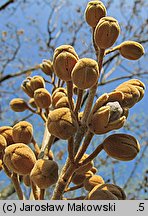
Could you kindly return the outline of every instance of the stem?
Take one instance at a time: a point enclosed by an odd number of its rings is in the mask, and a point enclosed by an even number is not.
[[[49,151],[55,138],[55,137],[48,132],[47,124],[46,123],[45,128],[44,134],[41,147],[40,154],[38,155],[38,159],[40,159],[44,158],[44,155],[47,148],[48,146],[48,151]]]
[[[68,140],[68,150],[69,158],[72,163],[74,162],[74,138],[72,137],[71,136]]]
[[[94,134],[92,132],[88,131],[86,135],[83,143],[79,151],[76,156],[75,161],[76,164],[79,162],[86,150],[89,145],[91,140],[92,140]]]
[[[73,85],[72,81],[68,81],[66,82],[67,84],[67,93],[69,104],[70,109],[73,111],[74,107],[73,100]]]
[[[105,55],[109,54],[115,51],[119,50],[120,46],[119,44],[118,46],[116,46],[110,49],[105,51]]]
[[[40,193],[39,200],[44,200],[45,193],[45,189],[40,189]]]
[[[62,170],[58,181],[55,187],[53,195],[51,199],[54,200],[60,200],[62,199],[62,195],[64,192],[66,186],[67,186],[69,178],[71,177],[74,172],[76,167],[75,166],[75,165],[70,163],[70,159],[68,158],[66,163]]]
[[[40,190],[37,186],[36,184],[33,183],[35,182],[31,181],[31,186],[33,195],[35,200],[39,200],[40,194]]]
[[[81,164],[83,167],[85,165],[94,159],[103,149],[103,143],[101,144],[95,149],[93,153],[88,156]]]
[[[18,175],[15,173],[14,172],[11,176],[11,179],[13,183],[15,190],[18,196],[19,200],[24,200],[24,196],[20,186],[20,183],[18,179]]]
[[[79,184],[81,185],[77,185],[73,187],[69,188],[67,188],[64,192],[64,193],[76,190],[83,187],[83,184]]]
[[[32,143],[33,143],[36,155],[38,158],[39,152],[40,154],[40,149],[37,143],[33,137],[32,139]]]
[[[74,112],[76,113],[76,116],[78,112],[81,107],[81,106],[83,95],[84,90],[78,89],[78,96],[75,108]]]

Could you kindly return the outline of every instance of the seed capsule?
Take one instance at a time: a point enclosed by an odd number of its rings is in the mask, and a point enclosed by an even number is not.
[[[26,175],[30,173],[35,163],[36,159],[36,158],[32,150],[26,144],[20,143],[16,143],[18,144],[13,144],[7,147],[6,146],[4,157],[4,162],[5,164],[8,168],[10,170],[21,175]]]
[[[106,49],[110,47],[114,44],[117,39],[120,32],[120,27],[117,20],[111,17],[105,17],[101,18],[95,29],[94,37],[96,45],[101,49]]]
[[[68,139],[72,136],[74,135],[77,130],[77,122],[74,115],[72,113],[69,108],[67,108],[63,107],[65,108],[60,108],[52,111],[49,113],[48,118],[47,124],[48,130],[51,134],[61,139],[65,139],[64,140]]]
[[[21,98],[14,98],[16,99],[12,99],[10,103],[10,106],[13,111],[18,112],[22,112],[28,109],[28,105],[27,105],[26,101],[25,101]]]
[[[126,195],[123,189],[120,187],[114,184],[103,184],[99,186],[98,184],[98,189],[102,190],[106,190],[111,192],[113,194],[120,200],[125,200],[126,199]]]
[[[72,74],[72,80],[75,85],[80,89],[85,89],[90,88],[95,85],[98,79],[99,75],[98,65],[96,61],[92,59],[87,58],[83,58],[78,61],[73,69]]]
[[[59,100],[64,97],[67,96],[67,92],[65,88],[59,87],[61,88],[57,88],[53,93],[52,96],[52,106],[55,108],[56,105]]]
[[[20,122],[16,124],[13,126],[13,130],[12,135],[13,133],[13,139],[15,143],[22,143],[27,144],[31,143],[33,136],[33,129],[32,125],[28,122],[24,121],[20,121]]]
[[[132,107],[143,98],[145,89],[145,85],[139,80],[135,79],[130,79],[132,80],[129,80],[119,85],[115,90],[115,91],[119,91],[123,93],[124,96],[122,101],[121,102],[121,106],[126,108],[130,108]]]
[[[126,120],[128,113],[126,109],[125,110],[121,107],[120,103],[122,99],[123,95],[121,92],[111,92],[113,93],[105,94],[99,97],[95,104],[93,109],[91,112],[87,123],[90,131],[95,134],[103,134],[108,132],[112,130],[115,130],[121,128],[124,124]]]
[[[103,142],[103,147],[105,151],[109,156],[118,160],[125,161],[129,161],[134,159],[137,155],[140,150],[140,146],[138,142],[133,136],[125,134],[115,134],[108,136]]]
[[[85,17],[86,21],[88,24],[89,25],[92,27],[96,27],[97,24],[102,17],[106,16],[106,9],[104,5],[101,1],[91,1],[89,2],[88,2],[85,12]]]
[[[34,94],[34,92],[31,87],[30,83],[31,77],[26,77],[28,78],[24,80],[21,85],[22,90],[30,97],[32,98]]]
[[[73,47],[69,45],[63,45],[55,49],[53,60],[53,66],[55,74],[61,79],[67,82],[71,80],[71,73],[74,66],[78,60],[78,57]]]
[[[98,185],[94,187],[89,193],[86,198],[86,200],[118,200],[118,199],[114,194],[107,190],[100,190]]]
[[[72,180],[71,180],[74,184],[79,185],[84,183],[85,179],[86,179],[93,175],[94,174],[90,171],[83,173],[77,173],[75,172],[72,177]]]
[[[37,106],[41,108],[45,108],[45,109],[49,107],[51,104],[51,96],[49,92],[44,88],[40,88],[36,90],[35,89],[34,95],[34,99]]]
[[[33,76],[30,81],[30,85],[32,90],[34,91],[40,88],[45,88],[45,84],[44,79],[40,76]]]
[[[13,144],[14,142],[12,132],[12,127],[7,126],[4,126],[0,127],[0,135],[1,135],[6,139],[7,145],[7,146]]]
[[[1,152],[6,148],[7,144],[7,142],[4,136],[0,135],[0,152]]]
[[[90,191],[97,185],[101,185],[105,183],[102,177],[97,175],[94,175],[90,177],[86,179],[85,178],[84,184],[84,188],[89,191]]]
[[[44,189],[49,187],[57,182],[58,178],[58,166],[56,162],[51,160],[42,159],[38,159],[40,160],[37,160],[30,174],[31,179],[39,188]]]
[[[145,53],[144,50],[143,46],[139,43],[134,41],[126,41],[122,43],[119,46],[119,51],[121,55],[125,58],[126,58],[130,60],[137,60]]]
[[[47,75],[52,77],[53,71],[53,63],[49,60],[43,60],[42,64],[40,66],[42,71]]]

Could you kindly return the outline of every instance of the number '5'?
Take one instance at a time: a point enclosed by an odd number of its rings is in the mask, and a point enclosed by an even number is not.
[[[139,206],[139,211],[144,211],[144,203],[140,203]]]

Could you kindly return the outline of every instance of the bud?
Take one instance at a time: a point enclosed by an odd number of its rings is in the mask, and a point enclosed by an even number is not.
[[[117,39],[120,32],[120,27],[117,20],[112,17],[104,17],[102,18],[101,18],[95,29],[94,35],[94,39],[97,46],[101,49],[106,49],[110,47],[114,44]]]
[[[131,80],[125,82],[119,85],[115,90],[115,91],[119,91],[123,93],[124,97],[122,101],[121,102],[122,107],[132,108],[130,107],[132,107],[143,98],[144,94],[145,86],[140,80],[135,79],[131,79]]]
[[[1,135],[6,139],[7,145],[10,145],[14,143],[13,138],[12,131],[12,127],[7,126],[4,126],[0,127],[0,135]]]
[[[47,75],[52,77],[53,71],[53,63],[49,60],[43,60],[42,64],[40,66],[42,71]]]
[[[103,134],[109,132],[109,131],[121,128],[124,124],[127,117],[128,113],[126,109],[125,110],[121,107],[120,102],[122,100],[123,94],[119,92],[113,92],[109,94],[105,94],[98,98],[95,105],[88,119],[88,124],[87,122],[90,131],[95,134]],[[101,121],[101,125],[100,123]]]
[[[33,76],[30,81],[30,85],[32,90],[34,91],[40,88],[45,88],[45,84],[44,79],[40,76]]]
[[[90,161],[90,162],[83,166],[79,167],[76,171],[76,173],[84,173],[90,170],[91,170],[94,165],[93,161]],[[84,161],[89,155],[88,154],[84,154],[80,161],[80,163]]]
[[[122,43],[119,46],[119,51],[121,55],[125,58],[126,58],[130,60],[138,60],[145,52],[143,47],[140,43],[133,41],[126,41]]]
[[[36,90],[35,90],[34,94],[34,98],[35,102],[38,107],[46,109],[47,108],[51,105],[51,96],[49,92],[44,88],[40,88]]]
[[[65,107],[69,108],[69,101],[67,96],[63,96],[65,97],[60,98],[56,104],[55,107],[56,109],[59,108]],[[73,107],[74,105],[74,99],[72,99],[73,103]]]
[[[58,178],[58,166],[56,162],[54,161],[44,159],[41,159],[37,160],[30,174],[30,177],[31,179],[39,188],[44,189],[49,187],[57,182]]]
[[[20,143],[16,143],[18,144],[13,144],[7,147],[6,146],[4,157],[4,162],[5,164],[8,168],[10,170],[21,175],[26,175],[30,173],[35,163],[36,159],[36,158],[32,150],[26,144]]]
[[[71,180],[72,182],[73,183],[77,185],[83,184],[85,179],[86,179],[93,175],[94,174],[90,171],[88,171],[84,173],[76,173],[76,171],[73,175]]]
[[[119,186],[112,184],[103,184],[99,186],[98,185],[98,189],[102,190],[106,190],[110,192],[115,195],[118,199],[119,200],[125,200],[126,199],[126,195],[122,188],[119,187]]]
[[[53,60],[53,66],[55,74],[61,79],[67,82],[71,80],[71,73],[74,66],[78,60],[78,57],[73,47],[69,45],[63,45],[55,49]]]
[[[20,122],[16,124],[13,126],[13,130],[12,135],[13,133],[13,139],[15,143],[22,143],[27,144],[31,143],[33,136],[33,129],[32,125],[29,122],[25,121],[20,121]]]
[[[34,108],[37,108],[37,106],[35,102],[34,98],[31,98],[29,101],[29,105]]]
[[[4,136],[0,135],[0,152],[4,151],[5,147],[6,149],[7,143],[7,142]]]
[[[24,92],[30,97],[32,98],[34,94],[34,92],[31,87],[30,83],[31,77],[28,77],[27,79],[22,82],[21,87]]]
[[[140,150],[140,146],[138,142],[133,136],[125,134],[115,134],[108,136],[103,142],[103,147],[105,151],[109,156],[118,160],[125,161],[129,161],[134,159],[137,155]]]
[[[90,88],[95,85],[98,79],[99,75],[98,65],[96,61],[92,59],[88,58],[83,58],[78,61],[73,69],[72,74],[72,80],[75,85],[80,89],[85,89]]]
[[[55,109],[55,107],[57,102],[62,98],[66,96],[67,96],[67,92],[65,88],[59,87],[61,88],[58,88],[53,92],[52,97],[52,104]]]
[[[25,101],[21,98],[14,98],[16,99],[12,99],[10,103],[10,106],[13,111],[18,112],[22,112],[28,109],[28,105],[27,105],[26,101]]]
[[[30,187],[31,186],[30,177],[29,175],[24,175],[23,178],[23,182],[25,186]]]
[[[51,111],[48,116],[47,125],[49,133],[50,133],[56,137],[58,137],[60,139],[64,139],[64,140],[68,139],[76,133],[78,125],[75,117],[72,112],[71,112],[69,108],[64,108],[66,107],[62,108],[61,108]]]
[[[89,2],[88,2],[85,12],[85,17],[86,21],[88,24],[89,25],[92,27],[96,27],[97,24],[102,17],[106,16],[106,9],[104,5],[101,1],[91,1]]]
[[[114,194],[107,190],[100,190],[100,185],[95,186],[92,190],[91,190],[86,198],[86,200],[118,200],[118,199]]]
[[[94,175],[90,177],[86,179],[85,179],[84,183],[84,187],[87,191],[91,191],[96,185],[101,185],[105,183],[102,177],[98,175]]]

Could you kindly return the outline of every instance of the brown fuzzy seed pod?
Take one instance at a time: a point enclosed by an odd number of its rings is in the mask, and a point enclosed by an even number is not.
[[[91,170],[94,165],[93,161],[90,161],[90,162],[83,166],[78,168],[76,171],[76,173],[84,173]],[[84,161],[89,155],[88,154],[84,154],[80,161],[80,163]]]
[[[95,1],[97,0],[88,2],[85,12],[85,17],[86,21],[88,24],[89,25],[92,27],[96,27],[97,24],[102,17],[106,16],[106,9],[104,5],[101,1]]]
[[[49,108],[49,107],[51,104],[51,96],[49,92],[44,88],[40,88],[36,90],[35,89],[34,95],[34,99],[37,106],[42,109],[43,107],[44,109]]]
[[[83,183],[85,179],[86,179],[93,175],[94,174],[90,171],[83,173],[76,173],[76,171],[73,175],[71,180],[74,184],[79,185]]]
[[[16,99],[12,99],[10,103],[10,106],[13,111],[18,112],[22,112],[28,109],[28,105],[27,105],[26,101],[25,101],[21,98],[14,98]]]
[[[94,38],[96,45],[101,49],[106,49],[110,47],[114,44],[117,39],[120,32],[120,27],[117,20],[112,17],[105,17],[101,18],[95,29]]]
[[[4,136],[0,135],[0,152],[4,150],[6,148],[7,144],[7,142]]]
[[[14,142],[13,138],[12,131],[13,128],[8,126],[4,126],[0,127],[0,134],[6,139],[7,145],[7,146],[13,144]]]
[[[58,108],[66,107],[69,108],[69,101],[67,96],[63,96],[65,97],[60,98],[56,104],[55,106],[56,110]],[[73,100],[73,107],[74,105],[74,98]]]
[[[29,101],[29,105],[33,108],[37,108],[37,106],[35,102],[34,98],[31,98]]]
[[[98,185],[94,187],[89,193],[86,198],[86,200],[118,200],[118,199],[114,194],[107,190],[100,190],[98,186]]]
[[[61,88],[57,88],[52,94],[52,106],[55,108],[57,102],[63,97],[67,96],[67,90],[65,88],[59,87]]]
[[[12,135],[13,133],[13,139],[15,143],[22,143],[27,144],[31,143],[33,136],[33,129],[32,125],[29,122],[25,121],[20,121],[20,122],[16,124],[13,126],[13,130]]]
[[[30,187],[31,185],[30,176],[28,175],[24,175],[23,178],[23,182],[25,186]]]
[[[61,108],[51,111],[48,116],[47,125],[49,133],[50,133],[56,137],[60,138],[65,140],[70,138],[70,137],[74,135],[77,130],[78,125],[75,117],[72,113],[69,108],[64,108],[66,107],[62,108]]]
[[[84,187],[87,191],[91,191],[96,185],[101,185],[105,183],[102,177],[98,175],[94,175],[89,178],[85,179],[84,183]]]
[[[40,66],[42,71],[47,75],[52,77],[53,71],[53,63],[49,60],[43,60],[42,64]]]
[[[35,155],[31,149],[26,144],[20,143],[16,143],[18,144],[13,144],[7,147],[6,146],[4,157],[4,162],[5,164],[8,168],[10,170],[21,175],[28,175],[31,171],[36,161],[36,159]]]
[[[40,88],[45,88],[45,84],[44,79],[40,76],[33,76],[30,81],[30,85],[32,90],[34,91]]]
[[[95,134],[103,134],[109,132],[109,131],[114,130],[121,128],[124,124],[126,120],[128,113],[121,107],[120,102],[122,99],[123,94],[120,92],[113,92],[109,94],[105,94],[99,97],[94,106],[88,119],[87,125],[88,125],[90,131]],[[101,121],[101,125],[100,123]]]
[[[24,80],[21,85],[22,90],[30,97],[32,98],[34,94],[34,92],[31,87],[30,83],[31,77],[26,77],[28,78]]]
[[[140,43],[133,41],[126,41],[122,43],[119,46],[119,51],[122,56],[127,59],[132,60],[139,60],[137,59],[141,58],[142,54],[143,56],[145,52],[143,47]]]
[[[30,177],[31,179],[39,188],[44,189],[49,187],[57,182],[58,178],[58,166],[56,162],[54,161],[44,159],[41,159],[37,160],[30,174]]]
[[[122,101],[121,102],[122,107],[129,108],[131,108],[133,106],[143,98],[145,90],[145,87],[144,82],[143,84],[140,80],[134,79],[130,79],[132,80],[129,80],[119,85],[115,90],[115,91],[119,91],[123,93],[124,97]]]
[[[134,159],[137,155],[140,150],[140,146],[138,142],[133,136],[125,134],[115,134],[108,136],[103,142],[103,147],[105,151],[109,156],[118,160],[125,161],[129,161]]]
[[[73,82],[78,88],[83,90],[84,89],[90,88],[95,85],[98,79],[99,75],[98,65],[96,61],[92,59],[88,58],[83,58],[78,61],[73,69],[72,74],[72,80]]]
[[[126,200],[126,195],[122,188],[114,184],[103,184],[99,186],[98,185],[98,189],[102,190],[106,190],[111,192],[113,194],[120,200]]]
[[[53,66],[55,74],[61,79],[67,82],[71,80],[71,73],[73,68],[78,60],[78,57],[73,47],[69,45],[63,45],[55,49],[53,60]]]

